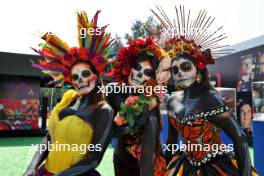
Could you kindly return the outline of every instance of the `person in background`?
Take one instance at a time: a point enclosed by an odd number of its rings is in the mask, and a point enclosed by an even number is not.
[[[251,127],[252,119],[253,115],[251,106],[250,104],[246,102],[247,103],[242,103],[239,108],[239,117],[240,123],[243,128],[243,129],[246,134],[248,138],[252,138],[252,131]]]
[[[5,113],[3,104],[0,104],[0,120],[2,120],[6,119],[6,114]]]
[[[257,64],[259,69],[255,70],[257,71],[255,77],[254,76],[254,81],[264,81],[264,53],[261,55],[260,56],[258,60],[258,63]]]
[[[253,79],[253,59],[251,55],[241,56],[242,60],[243,59],[241,63],[239,77],[237,84],[237,91],[240,92],[246,92],[251,91],[251,82]]]

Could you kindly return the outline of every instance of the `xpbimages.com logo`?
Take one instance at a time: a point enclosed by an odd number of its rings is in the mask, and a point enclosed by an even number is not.
[[[144,93],[148,96],[152,96],[153,93],[157,95],[160,94],[166,94],[167,92],[167,86],[135,86],[127,85],[123,83],[122,84],[114,83],[110,83],[104,86],[97,86],[99,90],[98,89],[97,93],[101,93],[100,92],[106,95],[107,96],[112,93],[118,94],[123,93],[133,94],[134,92],[135,94],[137,93],[141,94]]]

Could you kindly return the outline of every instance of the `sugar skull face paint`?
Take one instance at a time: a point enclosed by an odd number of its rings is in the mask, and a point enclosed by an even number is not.
[[[71,72],[72,82],[74,87],[78,93],[82,96],[88,94],[96,87],[97,75],[92,72],[90,67],[88,64],[84,63],[78,63],[72,67]]]
[[[134,65],[131,69],[128,79],[128,83],[131,85],[136,87],[144,85],[142,86],[144,86],[146,82],[152,78],[154,75],[155,77],[154,69],[153,71],[152,66],[150,62],[151,61],[146,60],[139,62],[134,64]]]
[[[172,77],[175,81],[176,86],[183,89],[186,88],[190,86],[195,82],[197,74],[197,69],[193,63],[189,60],[184,58],[185,57],[180,57],[180,58],[173,60],[171,64],[171,73]]]

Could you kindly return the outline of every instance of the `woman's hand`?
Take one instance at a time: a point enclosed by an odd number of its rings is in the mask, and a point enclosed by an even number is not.
[[[47,158],[49,152],[48,148],[44,151],[42,151],[40,147],[41,147],[42,144],[43,145],[48,146],[51,141],[50,135],[48,133],[43,139],[42,143],[41,144],[40,146],[39,144],[39,147],[35,153],[33,158],[26,171],[23,175],[24,176],[38,176],[37,171],[38,166]]]
[[[37,169],[35,168],[29,168],[31,169],[27,169],[27,171],[22,175],[25,176],[38,176],[37,171]]]
[[[157,99],[156,98],[152,98],[151,101],[151,103],[149,107],[149,110],[151,110],[157,107],[158,103]]]

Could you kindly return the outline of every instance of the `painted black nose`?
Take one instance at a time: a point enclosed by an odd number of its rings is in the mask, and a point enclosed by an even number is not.
[[[182,76],[182,72],[180,71],[179,70],[178,76],[181,77]]]
[[[81,82],[83,82],[82,78],[79,78],[78,80],[79,84]]]
[[[137,77],[142,78],[143,75],[140,71],[137,75]]]

